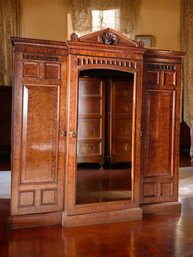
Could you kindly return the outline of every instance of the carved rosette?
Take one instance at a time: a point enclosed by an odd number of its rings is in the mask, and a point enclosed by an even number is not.
[[[105,44],[110,45],[114,45],[118,43],[118,39],[116,35],[116,34],[111,31],[108,31],[103,33],[99,36],[98,40],[99,42]]]

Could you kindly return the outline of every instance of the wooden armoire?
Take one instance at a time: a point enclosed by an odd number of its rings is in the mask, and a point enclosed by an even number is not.
[[[13,38],[14,54],[13,114],[12,121],[12,172],[11,195],[11,211],[8,223],[9,229],[60,224],[64,226],[73,226],[140,219],[147,213],[159,214],[180,211],[180,204],[178,200],[178,173],[180,89],[181,79],[182,52],[143,48],[143,43],[134,41],[114,30],[108,28],[79,37],[72,33],[71,40],[62,42],[22,38]],[[123,163],[129,163],[130,181],[130,190],[126,198],[80,204],[76,201],[78,174],[82,176],[83,172],[78,170],[78,165],[84,163],[90,164],[99,163],[101,167],[95,172],[88,170],[84,173],[90,177],[104,173],[106,177],[110,174],[116,178],[113,182],[117,189],[112,191],[108,181],[108,193],[118,193],[119,179],[119,171],[102,169],[104,164],[115,164],[119,167]],[[93,185],[102,185],[91,178]],[[127,184],[127,178],[123,182]],[[89,184],[87,180],[87,189]]]

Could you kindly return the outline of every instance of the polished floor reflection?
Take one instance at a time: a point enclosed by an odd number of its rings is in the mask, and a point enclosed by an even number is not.
[[[14,231],[6,231],[6,218],[9,212],[9,200],[0,200],[0,256],[3,257],[87,257],[164,257],[189,257],[193,256],[193,197],[182,200],[182,211],[181,215],[154,216],[145,216],[142,221],[135,221],[129,222],[89,226],[73,228],[63,228],[59,226],[40,228],[27,229]]]
[[[101,167],[100,165],[86,164],[88,165],[82,164],[78,166],[77,173],[77,182],[76,199],[76,203],[79,204],[106,202],[120,200],[126,200],[131,199],[131,164],[117,164],[110,167]]]

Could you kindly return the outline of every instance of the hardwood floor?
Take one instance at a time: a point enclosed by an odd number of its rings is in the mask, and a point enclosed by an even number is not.
[[[181,216],[174,215],[166,216],[145,216],[142,221],[137,221],[100,225],[95,225],[83,227],[71,228],[63,228],[59,226],[11,231],[6,231],[6,217],[9,212],[9,200],[1,200],[0,205],[0,241],[1,257],[33,257],[37,256],[46,257],[59,257],[63,256],[70,257],[144,257],[189,257],[193,256],[193,197],[187,199],[183,199]]]
[[[73,228],[64,228],[57,226],[9,231],[6,228],[6,220],[9,214],[9,200],[1,199],[0,202],[0,256],[3,257],[88,257],[193,257],[193,197],[191,198],[185,198],[181,200],[182,204],[182,211],[180,215],[174,215],[154,216],[150,215],[144,216],[143,220],[139,221],[88,226]],[[183,163],[188,165],[189,159],[187,158]]]

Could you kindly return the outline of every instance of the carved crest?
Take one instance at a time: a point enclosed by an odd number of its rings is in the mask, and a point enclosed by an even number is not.
[[[118,39],[116,35],[116,34],[111,31],[105,31],[107,32],[103,32],[98,38],[98,41],[105,44],[116,44],[118,43]]]
[[[119,32],[114,30],[110,28],[107,28],[105,29],[90,33],[86,35],[80,37],[79,38],[77,34],[73,33],[71,37],[71,40],[74,41],[97,43],[105,44],[106,45],[120,45],[130,47],[143,47],[143,46],[142,42],[137,42],[127,37]]]

